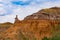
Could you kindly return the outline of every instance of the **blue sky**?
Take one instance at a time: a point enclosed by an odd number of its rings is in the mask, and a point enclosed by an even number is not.
[[[24,19],[24,17],[28,16],[26,15],[31,15],[31,14],[36,12],[42,9],[47,8],[54,7],[55,6],[60,7],[60,0],[0,0],[0,23],[7,22],[7,21],[10,22],[14,22],[14,19],[17,14],[20,20]]]

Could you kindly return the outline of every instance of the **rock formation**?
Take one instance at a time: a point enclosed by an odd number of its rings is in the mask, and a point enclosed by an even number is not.
[[[42,38],[47,37],[47,38],[51,37],[52,33],[52,27],[54,27],[59,24],[60,24],[60,20],[59,22],[60,18],[60,8],[56,7],[54,7],[47,9],[43,9],[39,11],[38,12],[28,16],[24,18],[25,19],[21,21],[19,20],[17,14],[16,16],[14,24],[3,33],[5,40],[9,39],[12,40],[42,40]]]

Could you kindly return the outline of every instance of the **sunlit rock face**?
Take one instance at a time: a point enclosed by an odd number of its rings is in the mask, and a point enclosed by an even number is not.
[[[18,18],[18,16],[16,16],[14,24],[2,34],[5,36],[2,38],[5,38],[5,40],[7,39],[14,40],[26,40],[24,39],[29,40],[42,40],[42,38],[47,37],[47,38],[51,37],[52,33],[52,27],[57,26],[55,25],[60,24],[60,20],[59,22],[60,18],[60,8],[56,7],[54,7],[47,9],[43,9],[39,11],[38,12],[28,16],[23,19],[25,20],[20,21]]]

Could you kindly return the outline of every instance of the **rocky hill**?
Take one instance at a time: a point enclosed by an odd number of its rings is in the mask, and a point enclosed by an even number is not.
[[[58,7],[53,7],[51,8],[43,9],[35,13],[33,13],[33,14],[28,16],[23,19],[25,20],[20,21],[18,18],[18,16],[16,16],[14,24],[0,35],[0,39],[3,40],[44,40],[44,38],[47,40],[49,40],[47,39],[52,40],[52,36],[53,37],[55,37],[55,34],[56,36],[59,32],[60,34],[59,30],[60,32],[60,20],[59,22],[60,18],[60,8]],[[49,39],[50,37],[51,39]],[[2,35],[3,35],[3,36],[2,37]],[[58,39],[57,38],[57,40],[58,40]]]
[[[56,7],[51,7],[53,8],[49,8],[43,9],[39,11],[38,12],[28,16],[24,19],[28,20],[27,19],[29,20],[32,19],[44,19],[55,20],[55,19],[60,20],[59,17],[60,19],[60,8]]]

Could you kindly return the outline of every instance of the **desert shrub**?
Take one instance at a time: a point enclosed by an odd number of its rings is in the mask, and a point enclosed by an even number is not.
[[[59,36],[55,36],[49,39],[50,40],[60,40],[60,37]]]
[[[50,40],[46,37],[45,37],[41,40]]]

